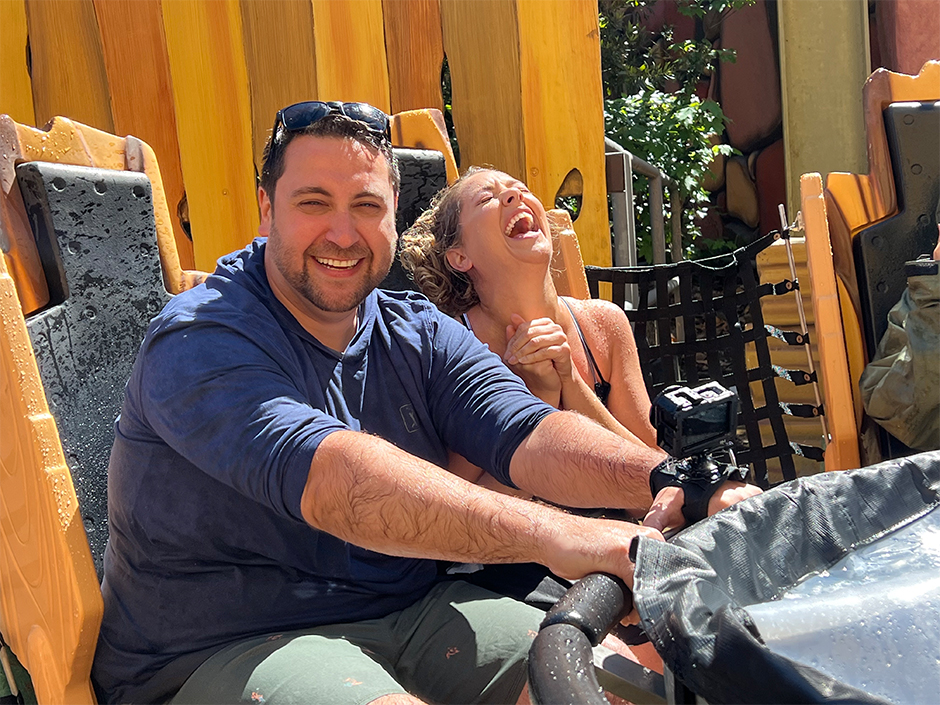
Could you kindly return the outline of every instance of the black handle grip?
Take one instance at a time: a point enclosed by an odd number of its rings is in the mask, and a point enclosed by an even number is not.
[[[607,701],[598,683],[594,669],[591,648],[599,644],[609,630],[633,609],[632,594],[622,579],[607,574],[597,573],[587,576],[574,585],[549,611],[543,621],[529,654],[529,674],[530,694],[534,703],[577,703],[585,705],[607,705]]]
[[[596,646],[611,628],[631,611],[633,607],[632,595],[625,583],[619,578],[605,573],[595,573],[587,576],[573,585],[559,601],[550,609],[542,623],[541,628],[555,624],[565,623],[578,627],[588,638],[592,646]]]

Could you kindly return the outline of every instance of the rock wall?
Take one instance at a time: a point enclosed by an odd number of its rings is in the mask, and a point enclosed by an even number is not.
[[[708,39],[716,48],[735,49],[737,61],[720,64],[697,92],[719,102],[728,120],[724,133],[714,139],[735,148],[740,154],[728,159],[720,156],[712,166],[712,176],[706,180],[705,187],[712,195],[708,213],[700,222],[704,235],[715,238],[735,238],[741,245],[780,226],[777,205],[787,201],[785,174],[777,16],[777,0],[758,0],[755,4],[730,13],[720,25],[683,16],[678,11],[675,0],[660,0],[646,23],[652,31],[672,24],[676,39]],[[927,60],[940,58],[940,3],[936,0],[879,0],[870,3],[870,46],[872,70],[881,66],[896,72],[916,74]]]

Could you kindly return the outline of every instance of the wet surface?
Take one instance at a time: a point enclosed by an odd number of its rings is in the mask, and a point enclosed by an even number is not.
[[[102,572],[102,557],[108,534],[107,503],[107,466],[113,439],[113,425],[119,411],[130,370],[149,322],[170,298],[163,285],[156,236],[150,182],[144,174],[36,162],[19,165],[16,173],[50,290],[50,307],[27,318],[27,325],[50,410],[55,419],[78,500],[84,526],[99,577]]]
[[[747,607],[766,643],[779,654],[808,665],[874,695],[899,704],[934,703],[940,699],[940,508],[936,508],[919,520],[848,555],[828,571],[809,577],[778,601]]]

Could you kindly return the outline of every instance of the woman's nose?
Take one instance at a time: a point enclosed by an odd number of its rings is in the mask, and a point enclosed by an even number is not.
[[[518,202],[521,195],[520,191],[515,188],[508,188],[500,193],[500,200],[503,206],[508,206],[513,205]]]

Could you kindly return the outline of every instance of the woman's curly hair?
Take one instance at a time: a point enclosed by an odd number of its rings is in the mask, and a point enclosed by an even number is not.
[[[465,273],[455,270],[446,259],[446,252],[461,243],[460,221],[461,209],[461,187],[469,176],[492,169],[480,167],[472,167],[453,183],[440,191],[433,199],[430,206],[402,236],[402,248],[400,256],[403,267],[411,276],[420,290],[425,295],[444,313],[455,317],[464,313],[479,303],[479,299],[470,279]]]

